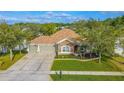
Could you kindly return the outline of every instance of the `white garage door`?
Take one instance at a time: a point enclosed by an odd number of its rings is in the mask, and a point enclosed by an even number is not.
[[[49,45],[45,44],[47,45],[40,45],[39,47],[40,53],[44,53],[46,52],[49,53],[47,52],[51,53],[55,53],[55,49],[53,45]]]
[[[37,51],[38,46],[36,45],[29,45],[29,53],[36,53]]]
[[[51,44],[43,44],[39,45],[30,45],[29,48],[29,53],[44,53],[46,52],[49,53],[47,52],[51,53],[55,53],[55,47]]]

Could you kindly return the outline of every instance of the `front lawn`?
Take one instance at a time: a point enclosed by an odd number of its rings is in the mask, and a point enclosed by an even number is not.
[[[10,60],[10,58],[9,53],[8,53],[4,55],[0,56],[0,62],[2,62],[2,64],[0,66],[0,70],[5,70],[15,63],[16,62],[26,54],[26,52],[22,52],[22,54],[21,54],[18,52],[13,53],[15,54],[13,61]]]
[[[112,58],[116,60],[115,61],[119,62],[123,62],[124,64],[124,57],[119,56],[116,56]]]
[[[118,67],[120,71],[124,71],[124,57],[118,56],[114,57],[112,57],[114,58],[110,60],[112,63]]]
[[[60,79],[59,75],[51,75],[51,78],[55,81],[123,81],[124,80],[124,76],[103,76],[97,75],[99,76],[87,75],[62,75],[62,78]]]
[[[111,62],[106,62],[98,63],[98,60],[94,61],[90,61],[86,62],[75,60],[54,60],[53,66],[52,66],[51,70],[55,70],[56,72],[56,70],[71,71],[118,71],[118,69],[115,65],[111,64],[109,63]]]

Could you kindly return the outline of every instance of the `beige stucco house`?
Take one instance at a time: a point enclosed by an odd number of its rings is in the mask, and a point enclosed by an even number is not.
[[[80,45],[80,43],[81,39],[79,35],[73,31],[69,29],[63,29],[59,31],[58,31],[54,34],[50,36],[40,36],[31,41],[30,46],[29,44],[28,50],[29,52],[33,52],[37,53],[38,52],[53,51],[55,52],[56,50],[57,49],[58,54],[74,54],[76,53],[78,48]],[[56,47],[57,45],[57,48]]]

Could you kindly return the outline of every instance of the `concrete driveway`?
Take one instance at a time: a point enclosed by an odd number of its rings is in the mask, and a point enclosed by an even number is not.
[[[30,53],[28,54],[12,66],[6,71],[2,72],[0,72],[0,80],[4,80],[7,81],[5,80],[14,81],[46,81],[50,80],[49,74],[50,72],[50,68],[54,59],[54,54],[55,56],[54,52],[50,52],[52,53],[45,51],[47,52],[39,53]]]

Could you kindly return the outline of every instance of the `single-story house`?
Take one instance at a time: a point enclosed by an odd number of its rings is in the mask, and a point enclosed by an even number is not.
[[[55,51],[53,52],[57,51],[59,55],[60,54],[75,54],[77,52],[78,48],[80,45],[80,43],[81,39],[79,35],[73,31],[69,29],[63,29],[59,31],[58,31],[54,34],[50,36],[40,36],[31,41],[30,46],[29,44],[28,51],[31,52],[35,52],[33,53],[40,52],[38,53],[42,52],[42,53],[46,51]]]
[[[28,52],[38,53],[42,52],[42,53],[46,51],[53,52],[55,53],[57,50],[58,54],[77,54],[78,49],[81,43],[80,43],[82,40],[80,36],[76,33],[75,32],[75,31],[68,29],[63,29],[59,31],[58,31],[54,34],[50,36],[40,36],[36,38],[31,41],[28,47]],[[119,48],[119,43],[117,40],[115,47],[115,53],[120,54],[118,55],[124,56],[124,54],[122,54],[123,50],[120,46]],[[57,45],[57,49],[56,47]],[[85,41],[85,38],[84,39]]]

